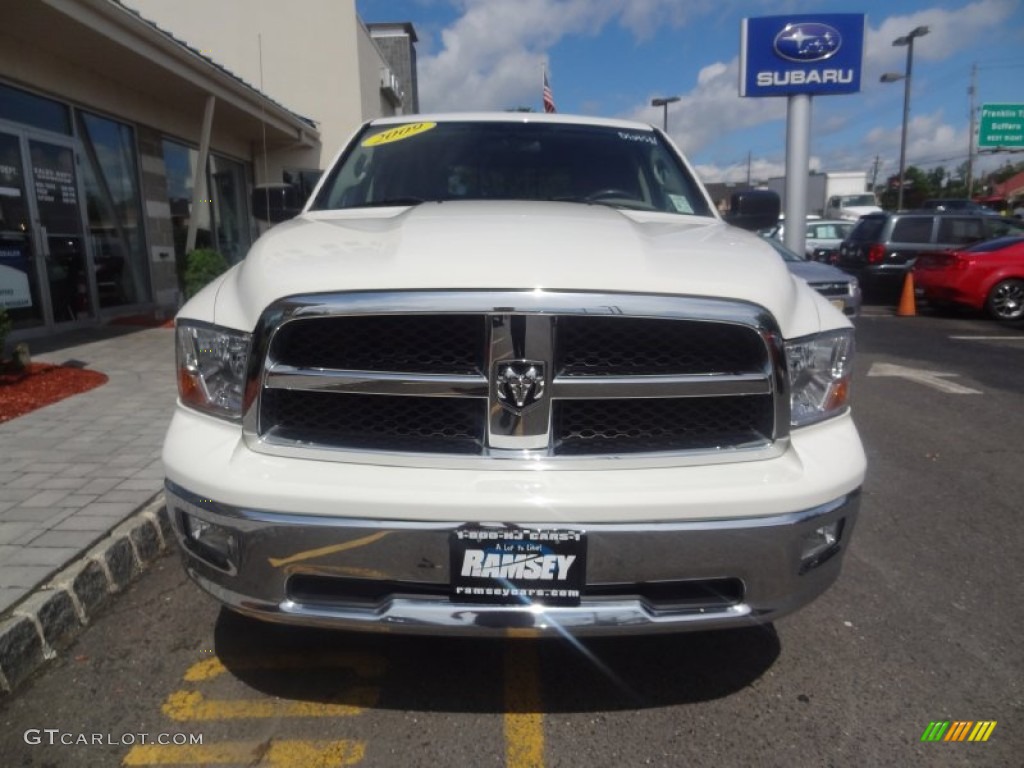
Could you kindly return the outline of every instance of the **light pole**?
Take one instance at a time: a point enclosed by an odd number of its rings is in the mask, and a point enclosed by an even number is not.
[[[668,126],[668,105],[680,101],[680,96],[669,96],[671,97],[657,98],[652,99],[651,106],[663,108],[663,131],[667,134]]]
[[[881,82],[886,83],[904,80],[905,88],[899,166],[899,181],[897,209],[902,209],[904,196],[907,133],[910,104],[914,39],[929,34],[929,26],[919,26],[906,35],[900,37],[893,41],[893,46],[907,46],[907,56],[905,74],[893,73],[886,73],[881,76]]]

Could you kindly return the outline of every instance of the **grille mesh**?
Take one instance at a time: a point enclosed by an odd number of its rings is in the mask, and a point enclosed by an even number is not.
[[[485,326],[481,315],[403,315],[399,316],[360,316],[301,319],[284,324],[274,338],[270,356],[276,361],[298,367],[417,373],[476,373],[482,371],[485,346]]]
[[[770,437],[773,423],[773,404],[771,395],[740,397],[669,398],[567,401],[555,403],[555,453],[561,455],[590,455],[608,453],[656,452],[670,450],[708,450],[766,440]]]
[[[616,317],[561,317],[558,326],[558,354],[555,370],[564,375],[640,375],[756,372],[763,369],[765,357],[764,346],[757,334],[745,327],[706,322]]]
[[[485,401],[468,399],[337,394],[287,390],[266,390],[263,396],[262,417],[275,435],[286,439],[307,441],[326,446],[423,452],[478,453],[483,442]]]

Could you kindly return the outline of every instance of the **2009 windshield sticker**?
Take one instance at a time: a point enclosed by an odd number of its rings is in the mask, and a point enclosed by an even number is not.
[[[412,123],[403,125],[383,131],[368,138],[362,142],[361,146],[366,147],[371,147],[403,140],[417,135],[433,129],[437,124],[433,122],[423,122],[419,123]]]

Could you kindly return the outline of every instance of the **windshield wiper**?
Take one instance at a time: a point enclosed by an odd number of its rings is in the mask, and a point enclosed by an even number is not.
[[[658,210],[651,205],[643,201],[632,199],[619,198],[613,199],[603,199],[590,196],[561,196],[550,198],[550,201],[576,203],[591,205],[599,205],[616,209],[651,211]]]
[[[346,207],[352,208],[371,207],[409,206],[414,206],[426,202],[421,198],[411,196],[409,197],[403,197],[369,201],[352,205]]]

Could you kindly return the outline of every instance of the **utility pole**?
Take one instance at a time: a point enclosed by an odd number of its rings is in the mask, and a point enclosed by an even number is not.
[[[975,104],[976,92],[976,82],[977,64],[973,63],[971,70],[971,82],[968,89],[969,103],[968,159],[967,168],[967,177],[966,181],[968,198],[973,197],[973,168],[975,148],[975,124],[976,108]]]
[[[747,178],[746,180],[748,187],[751,185],[751,171],[752,155],[752,151],[748,150],[747,165]]]
[[[877,185],[877,179],[880,168],[880,156],[876,155],[872,166],[871,183],[871,192],[874,193]]]

